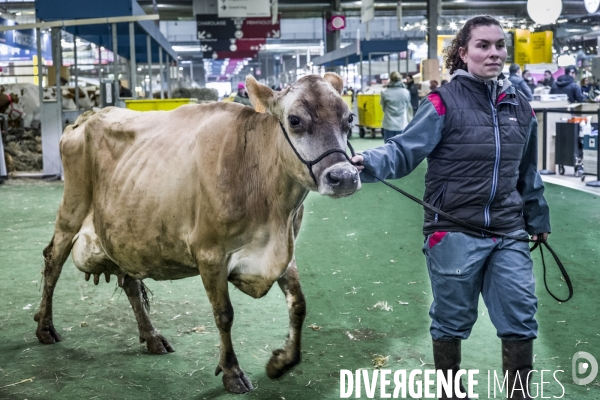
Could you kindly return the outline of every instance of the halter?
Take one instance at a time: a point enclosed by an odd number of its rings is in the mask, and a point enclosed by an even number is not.
[[[7,97],[9,101],[9,111],[7,114],[9,119],[14,120],[16,120],[22,117],[23,111],[18,110],[14,108],[14,104],[10,95],[11,94],[7,94]],[[13,113],[17,115],[13,117]]]
[[[326,151],[314,160],[310,161],[305,160],[298,152],[292,143],[281,121],[279,121],[283,133],[285,137],[298,159],[308,168],[310,175],[318,188],[318,184],[315,176],[312,170],[312,167],[319,162],[324,158],[330,154],[335,153],[339,153],[343,154],[348,161],[352,164],[350,159],[344,150],[338,149],[331,149]],[[352,156],[356,155],[349,141],[347,141],[348,148],[350,149]]]

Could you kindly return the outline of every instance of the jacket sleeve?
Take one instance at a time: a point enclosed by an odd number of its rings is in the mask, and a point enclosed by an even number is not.
[[[407,175],[417,167],[437,145],[441,139],[445,115],[445,108],[438,94],[432,93],[422,103],[414,117],[401,134],[391,138],[382,146],[359,153],[364,157],[365,170],[361,171],[361,181],[365,183],[378,182],[373,176],[383,179],[397,179]]]
[[[524,95],[528,101],[532,101],[533,100],[533,96],[530,88],[524,80],[521,80],[520,84],[519,85],[519,89]]]
[[[544,186],[541,177],[537,168],[537,154],[538,150],[537,139],[537,130],[538,124],[535,116],[531,119],[529,136],[524,151],[519,168],[519,176],[517,184],[517,189],[524,201],[523,214],[525,220],[527,232],[531,235],[543,233],[551,231],[548,205],[544,197]]]

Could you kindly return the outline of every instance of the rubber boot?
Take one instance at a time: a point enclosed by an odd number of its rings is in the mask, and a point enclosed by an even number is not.
[[[436,370],[442,370],[447,378],[448,370],[452,370],[452,377],[456,376],[456,373],[460,370],[461,354],[461,340],[457,339],[451,340],[433,340],[433,348],[434,362]],[[460,399],[454,393],[452,397],[446,396],[445,391],[442,391],[442,396],[439,400],[451,400]],[[462,383],[462,379],[461,378],[460,388],[463,393],[466,393]],[[468,396],[461,399],[462,400],[469,400]]]
[[[514,341],[502,340],[502,349],[503,369],[504,373],[508,378],[507,399],[516,400],[531,400],[530,393],[530,388],[529,381],[532,379],[530,373],[533,368],[533,339],[528,340]]]

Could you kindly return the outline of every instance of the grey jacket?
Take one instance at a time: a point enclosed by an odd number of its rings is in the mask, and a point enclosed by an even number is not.
[[[407,113],[408,115],[408,108],[410,105],[410,93],[401,82],[396,82],[394,83],[388,84],[388,88],[382,92],[380,102],[383,108],[384,116],[382,123],[382,128],[387,130],[398,131],[403,131],[408,123]]]
[[[515,74],[511,74],[508,79],[514,87],[522,92],[525,97],[528,101],[532,101],[533,97],[531,89],[525,80],[521,77]]]
[[[409,174],[427,157],[430,162],[426,179],[425,201],[435,203],[444,211],[475,225],[506,233],[524,227],[531,235],[550,231],[549,210],[543,195],[544,187],[537,169],[537,120],[531,113],[525,117],[524,111],[532,109],[522,96],[518,96],[506,78],[501,85],[488,83],[489,97],[481,97],[495,99],[498,104],[492,107],[493,101],[477,103],[477,97],[462,98],[476,85],[485,88],[486,83],[463,71],[459,71],[452,77],[461,76],[458,82],[451,81],[444,95],[449,102],[447,111],[439,92],[435,91],[422,101],[419,110],[402,134],[389,139],[383,146],[363,152],[365,170],[382,179],[397,179]],[[469,231],[426,211],[423,233],[428,234],[438,231]],[[360,177],[363,182],[377,182],[374,178],[363,172]],[[512,144],[511,140],[512,131],[519,132],[520,138]],[[465,145],[460,145],[462,132],[468,135]],[[449,183],[445,190],[437,186],[445,179]],[[440,160],[450,162],[445,166],[439,166]],[[457,91],[458,86],[466,83],[466,87]],[[471,86],[464,78],[474,80]],[[465,119],[463,115],[470,115],[473,119]],[[486,92],[478,89],[481,96]],[[459,95],[452,98],[452,92]]]

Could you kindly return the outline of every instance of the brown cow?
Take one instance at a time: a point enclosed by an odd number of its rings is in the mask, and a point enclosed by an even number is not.
[[[352,120],[350,111],[340,96],[342,81],[336,74],[327,74],[323,77],[307,75],[283,92],[275,92],[248,76],[247,87],[253,105],[267,112],[259,113],[250,107],[229,103],[216,103],[183,106],[173,111],[139,112],[111,107],[81,115],[73,126],[67,127],[60,143],[65,177],[64,195],[59,209],[53,238],[44,252],[45,261],[43,297],[35,320],[39,322],[36,334],[41,343],[50,344],[62,340],[52,321],[52,295],[64,263],[71,251],[76,266],[98,283],[100,274],[116,275],[132,306],[137,319],[141,342],[146,342],[150,353],[161,354],[174,351],[167,340],[153,327],[144,304],[143,279],[167,280],[201,275],[220,334],[220,358],[215,374],[223,372],[223,384],[230,392],[245,393],[252,389],[252,384],[238,364],[232,343],[231,330],[234,315],[228,292],[228,281],[250,296],[257,298],[264,296],[276,281],[284,292],[289,309],[290,329],[284,348],[275,350],[266,368],[269,378],[278,378],[300,361],[301,328],[305,315],[305,301],[301,289],[294,254],[294,242],[300,228],[304,200],[310,190],[335,198],[351,195],[361,187],[358,172],[345,155],[346,139]],[[307,168],[300,158],[316,162]]]

